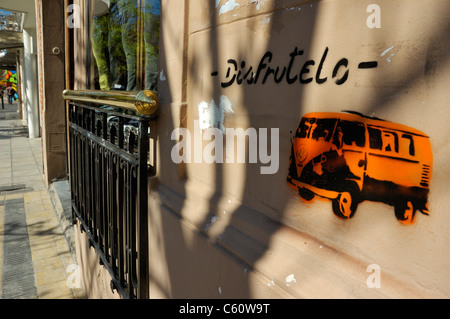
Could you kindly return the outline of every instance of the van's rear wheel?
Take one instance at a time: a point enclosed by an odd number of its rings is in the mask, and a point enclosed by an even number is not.
[[[405,201],[407,202],[403,205],[401,205],[395,206],[395,214],[397,219],[404,224],[409,224],[413,223],[415,215],[416,209],[415,205],[410,201]]]
[[[354,215],[358,205],[358,201],[348,192],[342,192],[337,198],[333,200],[332,205],[334,214],[338,217],[345,219],[349,219],[350,218]]]

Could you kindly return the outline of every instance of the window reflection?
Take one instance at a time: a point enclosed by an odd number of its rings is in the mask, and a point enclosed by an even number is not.
[[[23,30],[23,26],[25,18],[25,13],[21,12],[0,9],[0,31],[22,32]]]
[[[160,0],[143,0],[143,10],[144,32],[145,54],[145,89],[153,90],[156,91],[158,68],[159,46],[160,17]]]
[[[148,89],[156,91],[158,62],[160,17],[160,0],[93,0],[93,14],[91,25],[91,36],[92,50],[96,67],[95,88],[103,90],[122,90],[133,91],[143,89]]]

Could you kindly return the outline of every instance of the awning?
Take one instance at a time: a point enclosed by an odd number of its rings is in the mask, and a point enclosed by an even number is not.
[[[19,48],[23,47],[23,36],[22,32],[0,31],[0,50],[2,49]]]

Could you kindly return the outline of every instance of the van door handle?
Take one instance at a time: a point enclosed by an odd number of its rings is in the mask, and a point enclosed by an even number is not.
[[[361,167],[365,166],[366,165],[366,161],[365,160],[361,160],[358,162],[358,166]]]

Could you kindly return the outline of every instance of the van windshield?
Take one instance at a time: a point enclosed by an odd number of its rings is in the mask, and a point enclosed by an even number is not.
[[[317,119],[315,123],[313,124],[312,139],[319,141],[326,141],[328,142],[331,138],[332,137],[335,126],[337,119]]]

